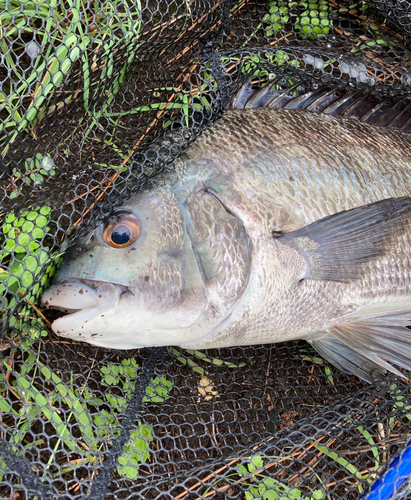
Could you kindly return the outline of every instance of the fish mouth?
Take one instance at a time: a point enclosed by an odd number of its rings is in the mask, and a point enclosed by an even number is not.
[[[61,311],[67,314],[55,320],[51,326],[52,330],[58,335],[66,335],[73,331],[81,329],[85,324],[99,316],[103,315],[107,312],[116,307],[122,294],[129,290],[126,286],[119,284],[101,281],[70,278],[48,288],[43,294],[41,298],[41,303],[43,307],[56,310]]]

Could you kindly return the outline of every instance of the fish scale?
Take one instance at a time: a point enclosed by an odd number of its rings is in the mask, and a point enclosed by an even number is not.
[[[290,144],[305,144],[316,143],[317,151],[325,148],[329,150],[336,150],[343,145],[356,147],[362,147],[381,153],[388,153],[402,157],[406,151],[409,158],[410,144],[410,138],[408,134],[396,129],[388,129],[380,127],[375,127],[353,120],[346,120],[336,117],[292,110],[272,110],[265,108],[251,110],[233,110],[226,113],[218,122],[204,131],[203,135],[187,150],[183,157],[189,159],[205,158],[218,164],[222,173],[238,167],[251,154]],[[239,139],[230,141],[231,134]]]
[[[304,110],[260,108],[230,110],[217,122],[208,128],[174,164],[175,169],[155,187],[138,194],[121,207],[121,212],[132,214],[139,226],[137,239],[124,248],[114,248],[104,236],[109,219],[93,233],[95,239],[77,243],[92,248],[93,259],[85,252],[71,251],[56,278],[57,283],[79,280],[92,286],[94,280],[112,284],[105,296],[104,316],[99,305],[87,313],[72,306],[70,298],[57,296],[56,285],[44,293],[42,302],[71,312],[53,323],[55,333],[106,347],[126,348],[161,345],[173,345],[197,349],[276,342],[304,338],[333,364],[371,382],[388,370],[401,374],[392,363],[411,371],[411,331],[405,328],[411,321],[411,135],[399,129],[380,127],[337,116],[319,115]],[[167,253],[171,228],[180,228],[183,234],[178,252]],[[172,199],[174,209],[165,209],[166,217],[159,216],[159,207],[166,207]],[[89,319],[79,330],[78,323],[83,314]],[[114,295],[110,308],[110,289]]]

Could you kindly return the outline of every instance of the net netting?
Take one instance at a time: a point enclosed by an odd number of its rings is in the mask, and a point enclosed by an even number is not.
[[[359,96],[366,93],[405,107],[410,104],[411,63],[409,47],[411,9],[407,1],[259,0],[141,0],[84,1],[0,0],[0,200],[1,369],[0,374],[0,497],[14,499],[223,499],[227,498],[357,499],[410,437],[411,404],[409,380],[391,377],[371,386],[330,366],[305,342],[202,351],[162,348],[121,351],[98,348],[56,337],[49,328],[52,312],[44,315],[37,301],[60,262],[63,251],[139,190],[152,183],[201,134],[202,130],[222,115],[246,81],[256,88],[268,85],[291,92],[292,98],[326,86]]]

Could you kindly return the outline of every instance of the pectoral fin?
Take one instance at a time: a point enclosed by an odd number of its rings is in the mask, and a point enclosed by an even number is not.
[[[347,281],[360,278],[367,269],[367,263],[389,252],[396,239],[410,228],[411,216],[411,197],[393,198],[366,205],[326,217],[294,232],[273,236],[284,244],[289,245],[297,249],[307,262],[307,271],[303,278],[339,281]]]
[[[398,376],[405,376],[390,363],[393,363],[411,372],[411,332],[407,327],[411,322],[411,310],[405,311],[388,311],[371,316],[356,318],[348,318],[331,328],[328,332],[328,336],[310,342],[316,350],[339,369],[350,372],[371,383],[382,376],[385,370],[390,371]]]

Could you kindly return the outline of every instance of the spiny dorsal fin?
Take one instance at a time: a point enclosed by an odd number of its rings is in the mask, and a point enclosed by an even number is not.
[[[391,198],[338,213],[324,218],[294,232],[283,234],[274,234],[275,238],[283,244],[292,246],[298,250],[307,263],[307,268],[305,274],[301,279],[317,279],[343,282],[360,278],[367,269],[365,264],[389,252],[393,241],[410,228],[411,218],[411,197]]]
[[[379,126],[399,128],[407,132],[411,132],[411,100],[406,97],[395,98],[391,97],[384,97],[362,90],[354,90],[342,86],[338,87],[324,86],[314,90],[308,90],[296,96],[295,92],[308,84],[301,80],[289,88],[278,89],[274,88],[280,81],[282,77],[278,77],[263,88],[252,88],[251,78],[242,86],[230,104],[229,109],[240,109],[265,107],[303,110],[337,116],[342,116],[358,120],[365,123],[372,123]]]

